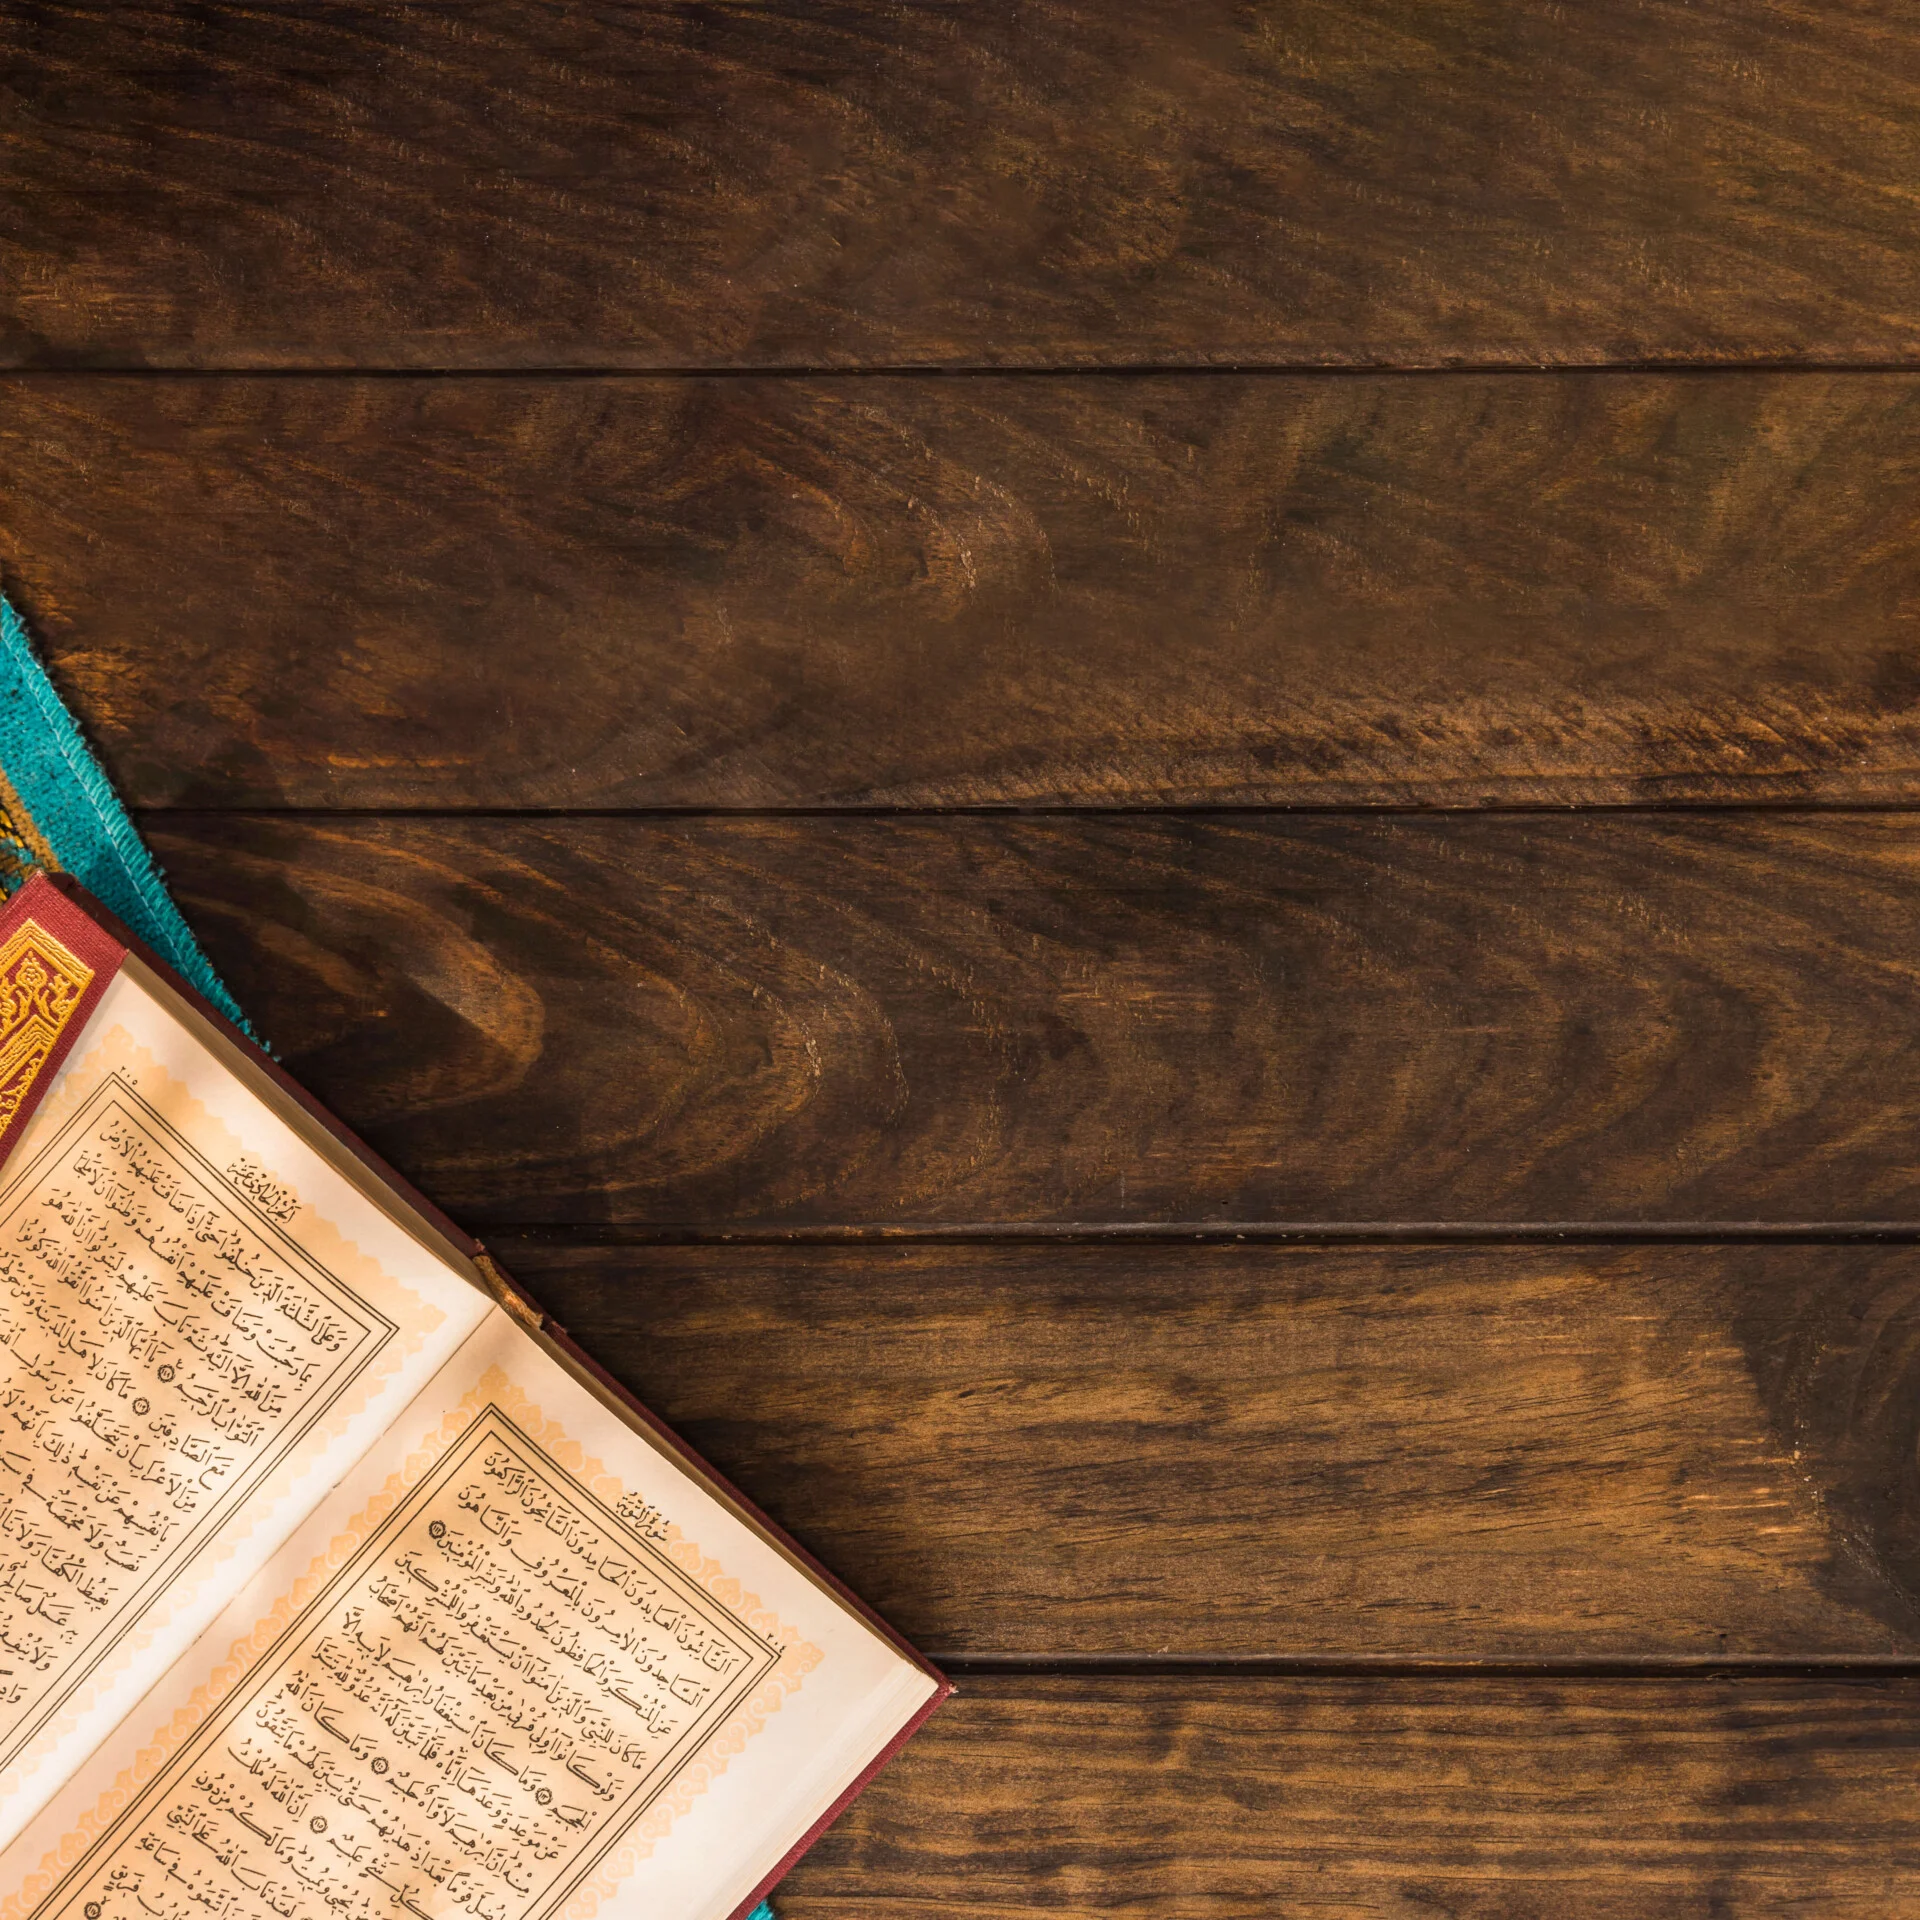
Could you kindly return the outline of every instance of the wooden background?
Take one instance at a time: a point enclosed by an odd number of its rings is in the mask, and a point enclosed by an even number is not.
[[[639,5],[0,5],[0,577],[132,801],[221,968],[299,1074],[513,1265],[590,1348],[960,1677],[960,1695],[786,1886],[789,1918],[1920,1914],[1920,19],[1901,7],[1762,0],[807,0]]]

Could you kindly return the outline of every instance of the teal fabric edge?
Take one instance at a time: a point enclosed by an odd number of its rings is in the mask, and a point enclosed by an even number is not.
[[[27,818],[15,823],[20,833],[5,836],[6,848],[24,866],[46,865],[47,855],[121,919],[207,999],[251,1036],[253,1031],[233,997],[213,969],[164,885],[162,874],[34,652],[22,621],[5,597],[0,597],[0,768]],[[4,885],[9,893],[24,873]]]
[[[746,1920],[776,1920],[770,1903],[763,1901]]]

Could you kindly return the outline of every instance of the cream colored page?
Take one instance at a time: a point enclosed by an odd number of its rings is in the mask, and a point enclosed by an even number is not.
[[[10,1159],[0,1184],[0,1843],[12,1836],[242,1587],[491,1309],[487,1299],[399,1230],[213,1058],[196,1032],[125,974],[112,982]]]
[[[932,1692],[934,1683],[568,1376],[497,1312],[351,1477],[10,1852],[0,1859],[0,1920],[526,1920],[629,1914],[655,1920],[724,1920]]]

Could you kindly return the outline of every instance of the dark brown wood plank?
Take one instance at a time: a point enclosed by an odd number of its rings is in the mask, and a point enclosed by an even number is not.
[[[1920,1657],[1920,1248],[1845,1246],[1311,1248],[1139,1245],[579,1248],[500,1242],[495,1249],[542,1303],[716,1465],[922,1645],[943,1655],[1559,1661]]]
[[[751,4],[246,7],[98,2],[0,11],[0,122],[8,181],[0,254],[10,352],[16,361],[335,365],[1281,362],[1347,364],[1913,356],[1920,343],[1920,249],[1909,202],[1920,146],[1920,27],[1895,7],[1813,8],[1792,0],[1620,0],[1568,10],[1547,0],[1308,0],[1304,5],[1000,0],[988,5]]]
[[[920,1920],[932,1913],[1012,1920],[1043,1914],[1145,1914],[1228,1920],[1254,1914],[1628,1920],[1654,1915],[1795,1915],[1877,1920],[1920,1913],[1920,1833],[1911,1781],[1920,1749],[1920,1683],[1758,1682],[1256,1681],[1240,1680],[972,1680],[788,1880],[778,1903],[791,1920]]]
[[[725,820],[156,817],[152,839],[217,962],[296,1071],[450,1209],[471,1221],[804,1226],[978,1222],[1920,1220],[1919,818],[1902,815],[1699,815],[845,817]]]
[[[1563,803],[1920,800],[1920,702],[1910,627],[1920,595],[1920,382],[1906,377],[1565,375],[1553,378],[454,382],[12,380],[0,411],[0,570],[127,791],[145,804],[466,807]]]

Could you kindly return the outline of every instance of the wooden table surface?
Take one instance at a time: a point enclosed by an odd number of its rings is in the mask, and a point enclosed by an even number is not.
[[[959,1696],[786,1885],[789,1918],[1920,1915],[1920,15],[1775,0],[760,0],[755,4],[5,5],[0,4],[0,569],[221,967],[296,1072],[515,1267],[581,1340],[960,1679]]]

